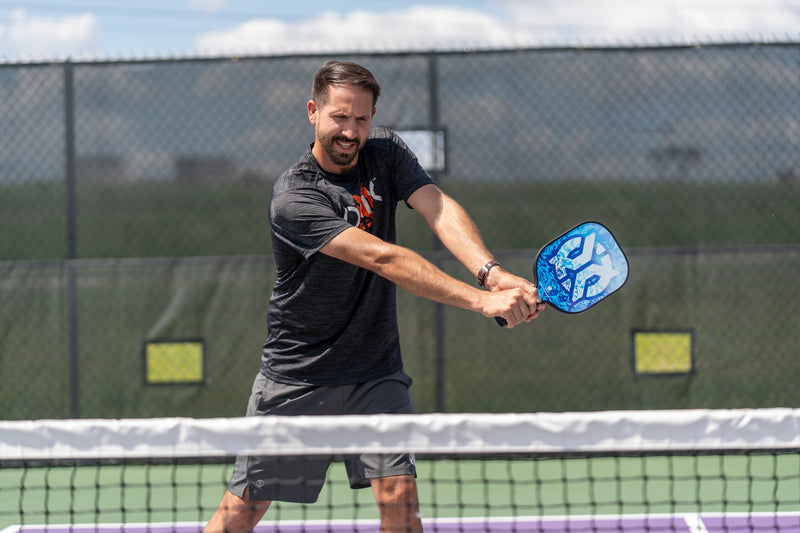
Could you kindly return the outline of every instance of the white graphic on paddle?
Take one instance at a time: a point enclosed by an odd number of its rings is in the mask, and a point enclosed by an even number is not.
[[[549,260],[555,269],[558,280],[567,291],[571,291],[571,298],[573,303],[583,298],[595,297],[603,292],[617,273],[619,272],[613,269],[612,260],[604,246],[598,243],[595,248],[596,233],[592,233],[583,238],[576,236],[564,242],[554,257]],[[582,242],[582,247],[576,257],[569,257],[580,247]],[[575,272],[574,286],[570,276],[570,272]],[[600,262],[592,262],[595,255]]]

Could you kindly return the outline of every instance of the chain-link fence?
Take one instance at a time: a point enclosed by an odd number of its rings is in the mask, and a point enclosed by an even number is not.
[[[625,288],[591,311],[573,316],[549,310],[533,323],[509,331],[482,317],[399,293],[404,355],[417,411],[520,411],[800,405],[798,343],[800,276],[800,43],[656,48],[534,49],[453,53],[356,55],[350,58],[372,69],[384,87],[375,121],[401,131],[429,163],[439,184],[467,208],[504,267],[528,276],[538,248],[578,222],[594,218],[611,228],[629,256],[631,275]],[[0,418],[242,415],[265,335],[264,316],[274,274],[265,212],[273,179],[299,157],[314,136],[305,111],[312,76],[325,56],[0,65]],[[436,245],[424,223],[411,210],[400,210],[399,240],[471,284],[475,279]]]

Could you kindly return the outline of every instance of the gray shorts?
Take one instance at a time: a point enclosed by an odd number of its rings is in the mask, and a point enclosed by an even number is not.
[[[411,414],[412,409],[409,391],[411,378],[400,371],[386,377],[362,384],[338,386],[289,385],[273,381],[259,373],[255,379],[247,410],[247,416],[282,415],[286,416],[313,415],[380,414]],[[310,503],[316,501],[324,483],[327,470],[334,456],[263,456],[253,457],[239,456],[236,460],[228,491],[242,498],[246,487],[250,499]],[[351,488],[370,487],[370,479],[405,474],[416,476],[413,454],[362,454],[343,457]]]

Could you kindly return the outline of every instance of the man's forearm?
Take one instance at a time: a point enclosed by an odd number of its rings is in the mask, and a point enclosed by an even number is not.
[[[463,208],[454,200],[437,189],[424,192],[419,199],[420,205],[420,211],[431,229],[449,251],[475,276],[486,263],[494,259],[484,242],[477,227]]]
[[[530,305],[535,305],[531,298],[520,289],[494,292],[479,290],[476,286],[465,283],[452,277],[412,250],[383,241],[357,228],[349,228],[338,235],[321,249],[322,253],[375,272],[413,294],[448,305],[480,313],[488,317],[503,316],[512,325],[519,323],[530,315]]]
[[[476,288],[453,278],[417,253],[407,248],[384,242],[365,232],[353,228],[344,231],[323,248],[321,252],[372,271],[388,279],[413,294],[452,306],[475,311],[481,311],[480,299],[482,295]]]

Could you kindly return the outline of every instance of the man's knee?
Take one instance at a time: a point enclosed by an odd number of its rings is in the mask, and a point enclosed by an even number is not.
[[[381,531],[391,532],[416,533],[422,531],[416,482],[413,476],[408,475],[373,480],[373,487],[378,505],[381,521]]]
[[[373,480],[373,488],[379,503],[394,504],[416,504],[418,498],[416,484],[414,477],[409,475],[400,475]]]
[[[230,532],[237,531],[250,532],[264,515],[271,502],[269,501],[250,500],[246,489],[242,497],[226,491],[217,510],[205,528],[203,533]]]

